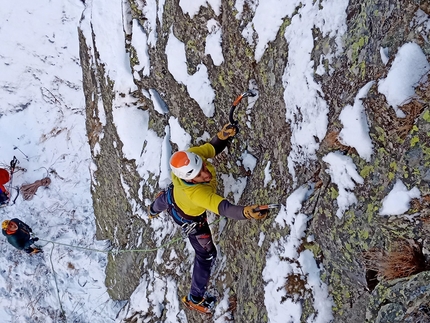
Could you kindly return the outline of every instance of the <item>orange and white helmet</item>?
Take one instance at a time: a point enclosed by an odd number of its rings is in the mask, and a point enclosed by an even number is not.
[[[201,157],[194,153],[186,151],[178,151],[172,155],[170,161],[170,165],[173,173],[178,177],[185,180],[190,180],[196,177],[199,173],[202,167],[203,162]]]

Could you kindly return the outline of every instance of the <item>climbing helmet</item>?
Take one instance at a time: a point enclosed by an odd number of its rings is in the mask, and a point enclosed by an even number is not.
[[[170,165],[173,173],[178,177],[185,180],[191,180],[197,176],[201,170],[203,162],[201,157],[193,152],[185,151],[178,151],[172,155],[170,161]]]

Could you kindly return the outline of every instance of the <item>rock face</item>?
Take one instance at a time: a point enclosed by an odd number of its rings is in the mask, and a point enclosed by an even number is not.
[[[140,90],[132,94],[140,99],[136,107],[150,112],[150,128],[162,135],[169,119],[155,111],[152,101],[142,94],[142,90],[155,89],[169,108],[169,116],[177,117],[183,128],[194,137],[192,143],[206,131],[213,135],[228,119],[228,111],[233,99],[251,85],[258,86],[259,98],[249,115],[242,109],[236,110],[239,123],[244,124],[252,117],[253,131],[244,127],[229,149],[228,156],[224,154],[214,163],[220,174],[236,174],[247,178],[247,185],[239,204],[285,201],[295,188],[308,182],[317,182],[316,190],[303,207],[303,212],[313,216],[308,233],[316,238],[302,247],[312,250],[324,267],[323,277],[334,300],[334,322],[362,323],[365,315],[367,322],[428,322],[430,310],[428,306],[429,274],[425,272],[411,277],[379,284],[373,291],[369,289],[361,252],[374,248],[388,249],[397,239],[414,239],[426,245],[426,236],[429,232],[430,160],[430,89],[428,82],[417,89],[418,98],[402,108],[407,118],[398,118],[374,83],[363,102],[369,123],[373,149],[371,161],[364,161],[353,148],[342,146],[336,138],[342,127],[338,118],[343,107],[352,104],[358,92],[366,83],[386,77],[398,48],[409,42],[417,43],[430,61],[430,46],[427,27],[414,17],[418,11],[425,16],[430,14],[428,3],[424,1],[351,0],[347,8],[347,31],[343,39],[344,51],[330,63],[325,63],[327,73],[314,74],[322,89],[329,108],[327,137],[319,143],[316,160],[305,167],[296,167],[296,183],[289,173],[287,158],[291,150],[291,130],[284,118],[286,111],[282,78],[289,56],[289,49],[283,33],[292,18],[286,18],[275,40],[269,43],[260,62],[255,61],[252,49],[241,34],[243,27],[235,17],[236,12],[231,1],[222,1],[221,14],[217,17],[212,9],[204,6],[193,20],[183,14],[178,1],[165,1],[163,26],[159,26],[157,46],[149,50],[151,62],[151,77],[137,76],[135,82]],[[92,191],[97,222],[97,238],[110,240],[114,249],[137,248],[143,241],[146,248],[154,247],[152,227],[134,213],[130,197],[144,207],[144,198],[152,199],[158,189],[158,178],[151,176],[139,193],[141,177],[136,170],[135,160],[126,160],[122,152],[122,144],[112,120],[113,84],[96,57],[90,57],[84,36],[81,32],[81,57],[86,101],[88,136],[96,167]],[[228,285],[237,304],[231,319],[238,322],[268,322],[264,303],[264,284],[261,275],[269,242],[288,233],[288,229],[276,229],[269,220],[262,224],[228,221],[217,243],[228,260],[213,276],[213,287],[223,290]],[[106,282],[111,298],[127,301],[157,256],[165,260],[158,268],[159,272],[177,277],[180,293],[186,294],[190,277],[184,241],[178,241],[168,247],[179,256],[173,261],[169,259],[170,251],[164,254],[148,253],[119,253],[109,257]],[[217,108],[212,118],[208,118],[189,95],[185,86],[177,82],[169,72],[165,49],[171,25],[175,36],[185,44],[188,73],[193,75],[201,63],[205,64],[216,95],[214,103]],[[352,158],[364,183],[356,186],[357,203],[346,211],[341,220],[336,216],[338,188],[330,179],[323,156],[336,151]],[[397,179],[401,179],[408,189],[416,187],[421,191],[421,199],[417,199],[405,216],[381,217],[378,213],[383,199],[395,185]],[[206,22],[215,17],[224,26],[222,43],[224,63],[216,67],[210,56],[205,54],[204,41],[207,33]],[[335,51],[335,42],[315,27],[312,57],[316,63],[330,50]],[[257,157],[258,163],[251,176],[237,162],[245,149]],[[125,2],[133,18],[144,24],[145,18],[138,0]],[[271,161],[272,176],[277,184],[269,192],[261,184],[264,180],[264,168]],[[127,43],[132,68],[138,64],[135,49]],[[380,57],[380,47],[388,48],[389,60],[385,66]],[[303,323],[315,310],[311,306],[304,306],[302,317]],[[102,125],[98,101],[103,103],[106,120]],[[260,247],[255,247],[261,231],[267,237]],[[252,20],[252,10],[244,9],[244,19]],[[140,314],[152,322],[150,312]],[[213,230],[216,237],[219,229],[216,225]],[[126,194],[123,183],[130,187]]]
[[[366,317],[366,322],[384,323],[399,322],[412,322],[416,323],[421,322],[428,322],[430,318],[430,310],[428,300],[430,289],[430,272],[426,271],[406,279],[395,280],[388,283],[382,283],[377,286],[370,296]]]

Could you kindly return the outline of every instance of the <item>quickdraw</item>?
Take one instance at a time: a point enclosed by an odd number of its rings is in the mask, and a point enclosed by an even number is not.
[[[195,234],[197,229],[195,228],[197,227],[199,223],[198,222],[195,222],[191,223],[185,223],[181,225],[183,236],[184,239],[189,238],[187,237],[191,234]]]

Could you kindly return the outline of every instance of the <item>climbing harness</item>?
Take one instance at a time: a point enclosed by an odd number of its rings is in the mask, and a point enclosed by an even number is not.
[[[184,239],[188,237],[191,234],[195,234],[200,226],[201,227],[206,220],[204,216],[192,217],[185,214],[176,204],[173,197],[173,183],[168,188],[165,193],[167,197],[167,201],[169,205],[168,214],[171,215],[175,222],[181,226]]]

